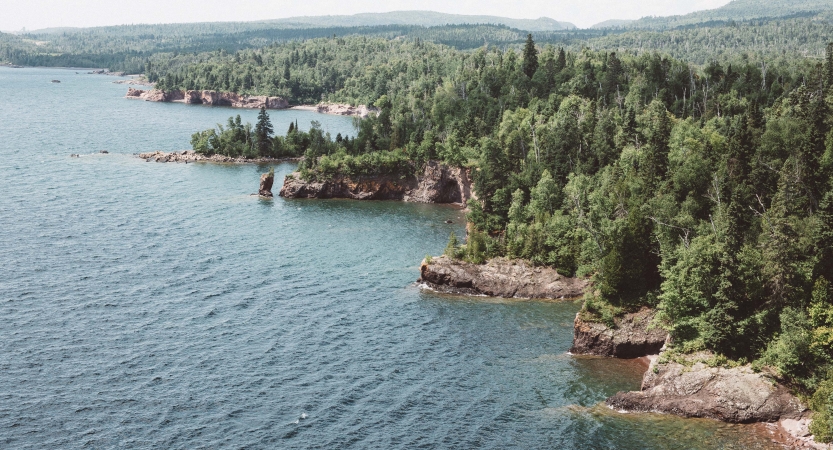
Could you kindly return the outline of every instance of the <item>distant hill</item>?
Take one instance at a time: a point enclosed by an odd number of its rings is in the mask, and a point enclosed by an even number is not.
[[[202,32],[218,32],[225,33],[268,29],[272,28],[287,29],[372,27],[390,25],[406,25],[430,27],[449,25],[474,24],[486,24],[501,25],[520,30],[536,32],[546,32],[578,29],[574,24],[543,17],[536,19],[516,19],[503,17],[482,15],[464,15],[448,14],[430,11],[398,11],[386,13],[365,13],[352,15],[302,16],[271,20],[244,22],[213,22],[182,24],[143,24],[88,28],[51,28],[29,31],[25,34],[38,35],[120,29],[143,29],[164,27],[174,29],[198,29]]]
[[[741,21],[768,18],[777,18],[795,16],[810,16],[820,13],[833,11],[833,0],[735,0],[724,6],[716,9],[700,11],[685,15],[662,17],[645,17],[629,24],[627,28],[649,28],[656,29],[671,28],[717,22]]]
[[[503,17],[480,15],[462,15],[450,14],[428,11],[398,11],[386,13],[365,13],[352,15],[334,16],[314,16],[296,17],[267,21],[271,23],[293,25],[303,25],[313,27],[342,27],[365,26],[394,25],[415,25],[428,27],[446,25],[473,24],[496,24],[527,31],[556,31],[576,29],[574,23],[560,22],[550,18],[543,17],[536,19],[515,19]]]
[[[614,19],[598,23],[590,27],[590,29],[595,29],[616,28],[623,27],[632,24],[635,20],[620,20]]]

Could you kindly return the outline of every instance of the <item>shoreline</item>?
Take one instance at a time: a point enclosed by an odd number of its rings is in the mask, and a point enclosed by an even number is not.
[[[197,153],[192,150],[186,150],[179,152],[165,152],[159,151],[134,154],[137,158],[143,159],[147,162],[168,163],[207,163],[230,164],[275,164],[301,161],[302,157],[270,158],[249,158],[239,157],[235,158],[223,155],[216,154],[212,155],[205,155]]]

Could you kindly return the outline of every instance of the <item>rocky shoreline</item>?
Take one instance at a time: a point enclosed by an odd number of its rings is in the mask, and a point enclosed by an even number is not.
[[[583,311],[577,314],[574,323],[574,338],[570,353],[575,354],[583,354],[621,358],[635,358],[658,354],[667,341],[668,333],[661,328],[652,326],[655,312],[648,308],[643,308],[636,312],[629,313],[615,319],[615,327],[611,328],[601,323],[588,321],[583,318]]]
[[[138,154],[139,158],[146,160],[146,162],[160,162],[164,163],[168,162],[179,163],[210,162],[215,163],[254,164],[263,164],[289,162],[299,161],[302,158],[235,158],[217,154],[208,156],[189,150],[179,152],[161,152],[161,151],[142,153]]]
[[[632,412],[653,412],[668,413],[684,417],[709,418],[731,423],[775,422],[785,419],[799,420],[805,417],[806,407],[790,393],[788,388],[778,383],[772,375],[765,372],[756,373],[749,365],[734,367],[725,367],[712,363],[715,356],[704,351],[696,354],[679,356],[672,360],[667,352],[652,358],[651,363],[644,376],[640,392],[620,392],[606,400],[606,404],[613,409]]]
[[[730,367],[710,353],[702,352],[690,355],[679,355],[668,349],[668,332],[655,324],[655,312],[647,307],[616,318],[612,327],[592,321],[585,311],[579,311],[574,322],[574,339],[570,354],[634,359],[639,358],[648,360],[640,392],[618,392],[604,403],[615,411],[638,413],[642,412],[671,414],[686,417],[708,418],[731,423],[756,423],[774,442],[790,448],[831,449],[828,445],[816,443],[809,432],[810,414],[805,405],[771,374],[765,371],[755,373],[750,364]],[[551,268],[532,267],[523,262],[497,258],[480,265],[453,260],[445,256],[422,260],[419,282],[431,289],[448,294],[550,300],[580,297],[590,285],[588,280],[564,277]]]
[[[200,104],[214,106],[226,106],[238,108],[259,109],[263,107],[267,109],[286,109],[290,107],[288,101],[281,97],[256,96],[242,95],[230,92],[221,92],[210,90],[180,90],[166,91],[157,89],[147,90],[137,89],[130,87],[125,98],[143,100],[153,102],[173,102],[189,104]]]
[[[326,103],[320,103],[316,105],[305,105],[295,106],[290,109],[310,111],[324,114],[350,116],[356,116],[361,118],[365,118],[372,114],[378,114],[380,110],[374,107],[369,107],[365,105],[354,106],[346,104]]]
[[[450,167],[435,161],[429,161],[420,177],[409,175],[384,175],[351,177],[338,175],[326,180],[303,180],[298,172],[288,175],[285,179],[279,195],[285,198],[316,198],[320,199],[339,198],[362,200],[397,200],[421,203],[451,203],[463,205],[473,196],[471,187],[472,183],[468,170],[455,167]]]
[[[475,295],[491,297],[532,299],[543,300],[563,300],[581,297],[589,284],[588,280],[566,277],[547,267],[533,267],[522,261],[515,261],[504,258],[493,258],[485,264],[473,264],[452,259],[446,256],[439,256],[421,261],[419,282],[436,291],[448,294],[463,295]]]
[[[156,102],[167,102],[191,104],[199,104],[211,106],[224,106],[238,108],[259,109],[263,107],[267,109],[292,109],[316,112],[323,114],[350,116],[365,118],[372,114],[378,114],[381,110],[365,105],[353,106],[348,104],[326,103],[320,103],[316,105],[307,105],[291,106],[287,100],[281,97],[241,95],[233,92],[223,92],[211,90],[172,90],[168,91],[157,89],[138,89],[129,87],[124,98]],[[122,84],[146,86],[152,88],[156,84],[141,78],[113,81],[117,84]]]

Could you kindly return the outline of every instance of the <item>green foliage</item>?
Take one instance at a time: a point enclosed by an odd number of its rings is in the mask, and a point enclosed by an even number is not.
[[[831,372],[826,380],[822,382],[812,397],[810,403],[810,408],[814,411],[813,420],[810,426],[810,431],[817,442],[829,443],[833,441],[833,372]]]
[[[458,259],[459,250],[460,244],[456,234],[452,231],[450,235],[448,243],[444,251],[444,255],[452,259]]]

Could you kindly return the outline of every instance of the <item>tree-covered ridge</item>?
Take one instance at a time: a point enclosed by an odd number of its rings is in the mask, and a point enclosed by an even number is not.
[[[61,29],[33,32],[19,36],[0,34],[0,61],[24,65],[45,66],[106,67],[114,71],[143,72],[149,63],[158,67],[184,64],[189,58],[202,59],[219,50],[229,53],[260,48],[274,44],[336,36],[341,37],[361,36],[437,43],[463,50],[477,49],[485,45],[519,49],[523,46],[527,31],[502,25],[488,24],[473,25],[467,24],[432,26],[405,24],[365,26],[347,26],[343,24],[314,28],[310,24],[267,21],[268,22],[135,25],[81,29]],[[833,11],[810,16],[728,21],[711,21],[676,27],[664,27],[660,30],[625,28],[536,32],[536,40],[542,45],[549,43],[576,52],[585,47],[595,50],[639,55],[657,51],[698,64],[705,64],[713,60],[725,63],[745,57],[754,61],[766,60],[770,62],[820,56],[833,29]]]
[[[665,29],[719,22],[730,22],[747,21],[757,19],[766,19],[783,18],[791,16],[811,16],[821,13],[833,11],[833,4],[827,0],[734,0],[726,5],[715,9],[700,11],[684,15],[664,17],[647,17],[628,23],[626,27],[636,29]]]
[[[599,50],[625,49],[632,53],[658,52],[701,65],[712,61],[729,62],[742,60],[764,62],[771,65],[776,62],[791,61],[801,58],[823,58],[828,40],[833,34],[833,14],[828,18],[817,17],[809,18],[786,18],[748,21],[677,28],[660,31],[642,30],[611,33],[606,36],[598,37],[587,40],[587,47]]]

